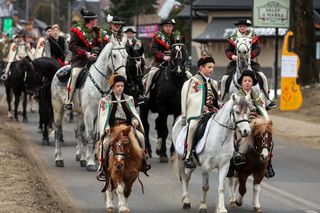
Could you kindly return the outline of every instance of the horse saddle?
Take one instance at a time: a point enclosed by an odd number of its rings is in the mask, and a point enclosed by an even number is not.
[[[214,114],[212,113],[207,113],[203,115],[198,123],[198,124],[195,131],[192,144],[192,149],[194,149],[200,140],[203,136],[205,132],[208,121],[211,117]]]
[[[58,70],[57,74],[56,74],[59,81],[59,85],[62,86],[67,87],[68,82],[71,75],[71,66],[66,66]],[[80,88],[84,83],[88,75],[88,68],[86,67],[82,69],[77,79],[76,84],[76,88]]]

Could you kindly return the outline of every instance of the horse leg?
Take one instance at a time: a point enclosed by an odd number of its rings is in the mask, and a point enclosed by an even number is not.
[[[97,170],[97,166],[95,162],[94,156],[95,152],[94,147],[95,136],[94,131],[94,121],[95,117],[91,111],[87,112],[88,109],[87,108],[84,115],[84,119],[80,119],[83,120],[85,123],[85,129],[87,137],[88,143],[87,142],[86,159],[87,164],[86,167],[87,171],[94,172],[98,171]]]
[[[207,206],[206,201],[207,193],[209,189],[209,173],[205,170],[203,170],[202,173],[202,192],[200,202],[199,212],[202,213],[207,213]]]
[[[28,122],[27,113],[27,94],[24,90],[23,92],[23,122]]]
[[[239,175],[238,173],[239,181],[239,187],[238,192],[236,198],[236,204],[239,206],[241,206],[243,202],[243,197],[246,192],[246,184],[248,176],[248,175],[240,173]]]
[[[166,140],[169,132],[168,133],[167,122],[167,117],[168,115],[163,113],[159,113],[159,115],[156,120],[156,127],[158,138],[161,139],[161,146],[159,152],[160,158],[160,162],[163,163],[167,163],[168,161],[166,144]],[[157,143],[157,147],[158,149],[158,145]]]
[[[114,212],[114,207],[113,202],[114,192],[111,191],[111,181],[109,181],[109,186],[107,190],[106,191],[106,201],[105,199],[106,203],[105,203],[106,205],[106,211],[109,212]]]
[[[85,151],[84,148],[82,140],[84,138],[82,137],[85,129],[84,123],[79,121],[79,122],[76,123],[76,126],[74,130],[75,134],[75,137],[77,141],[76,149],[76,153],[75,157],[76,161],[80,161],[80,166],[82,167],[86,167]]]
[[[143,125],[145,133],[145,147],[147,150],[150,158],[152,158],[152,150],[149,138],[149,131],[150,127],[148,121],[148,117],[149,111],[146,106],[140,106],[140,115],[141,121]]]
[[[230,178],[226,178],[228,179],[229,191],[230,206],[233,207],[236,205],[236,199],[235,194],[237,186],[237,184],[238,182],[236,177],[232,177]]]
[[[49,145],[48,129],[48,127],[47,123],[44,123],[43,127],[43,131],[42,138],[43,136],[42,141],[42,145]]]
[[[55,132],[55,166],[58,167],[64,167],[64,163],[61,150],[61,146],[60,146],[62,142],[61,143],[62,133],[62,128],[63,110],[63,105],[61,102],[60,105],[61,106],[54,108]]]
[[[186,171],[185,166],[184,168],[184,163],[181,157],[177,157],[178,159],[177,158],[178,163],[179,175],[182,187],[182,195],[183,209],[189,209],[191,208],[191,204],[189,195],[188,190],[189,182],[191,178],[191,175],[194,170],[195,169],[190,169]]]
[[[14,119],[17,121],[19,121],[18,116],[18,109],[21,95],[21,91],[17,90],[15,90],[14,93],[15,98],[14,105]]]
[[[227,211],[227,209],[225,207],[224,197],[225,187],[225,181],[226,177],[230,164],[230,158],[227,158],[221,162],[221,165],[219,171],[219,178],[218,195],[218,201],[217,212],[220,213],[226,213]]]
[[[122,213],[128,213],[129,211],[128,207],[127,206],[127,201],[124,195],[124,189],[123,184],[124,184],[122,181],[120,184],[119,182],[116,188],[116,192],[118,196],[118,204],[119,212]]]
[[[12,119],[13,118],[11,106],[11,96],[12,98],[11,93],[11,88],[9,86],[5,86],[6,93],[6,97],[8,106],[8,118]]]
[[[264,173],[266,168],[266,164],[263,165],[265,166],[261,166],[260,170],[254,173],[253,188],[253,207],[255,212],[262,212],[262,210],[261,205],[259,200],[260,196],[260,185],[264,176]]]

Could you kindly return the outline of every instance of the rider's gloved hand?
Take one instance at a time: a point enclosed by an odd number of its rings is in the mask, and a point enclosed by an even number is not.
[[[139,123],[137,119],[133,119],[132,122],[132,126],[135,128],[137,128],[139,124]]]
[[[237,55],[232,55],[231,57],[233,61],[236,61],[238,59]]]

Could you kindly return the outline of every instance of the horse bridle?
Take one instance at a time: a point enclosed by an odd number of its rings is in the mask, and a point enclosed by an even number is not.
[[[123,145],[124,147],[124,143],[119,140],[114,144],[116,147],[116,151],[118,152],[114,153],[113,152],[113,156],[121,156],[125,159],[129,158],[130,154],[129,156],[129,153],[125,153],[124,150]],[[130,139],[128,141],[129,149],[130,151],[131,145]],[[119,150],[120,148],[120,152]]]
[[[143,69],[141,67],[143,56],[138,56],[134,57],[128,56],[128,59],[133,59],[135,61],[136,73],[137,76],[142,76],[143,74]]]
[[[261,146],[258,146],[255,139],[254,140],[254,150],[258,153],[260,153],[259,149],[260,150],[261,148],[261,152],[264,148],[268,150],[268,152],[271,152],[273,146],[273,142],[271,139],[271,146],[268,145],[268,140],[269,138],[267,133],[263,134],[265,135],[260,134],[261,140],[262,141]]]
[[[125,69],[125,65],[120,65],[119,67],[115,68],[115,67],[112,55],[112,51],[117,50],[119,51],[123,59],[125,59],[126,58],[122,52],[121,51],[121,50],[125,50],[125,47],[119,46],[121,47],[114,47],[112,48],[110,53],[108,57],[108,61],[111,57],[112,66],[113,70],[113,73],[115,73],[120,69],[124,67]]]
[[[247,123],[251,122],[247,119],[243,119],[236,121],[235,119],[234,110],[233,108],[230,112],[230,117],[233,117],[234,122],[235,120],[234,124],[235,122],[235,127],[231,127],[221,123],[214,119],[214,118],[213,116],[213,120],[221,126],[222,126],[230,130],[236,130],[237,124],[244,122],[249,122]],[[214,117],[216,115],[215,113]]]
[[[176,50],[176,54],[174,58],[170,60],[170,64],[173,66],[175,65],[174,60],[177,59],[183,59],[182,47],[186,46],[182,43],[176,43],[172,45],[171,48],[175,47],[176,46],[178,46],[178,49],[176,48],[177,52]],[[181,76],[182,74],[183,76],[183,72],[179,73],[176,73],[176,74]],[[184,68],[185,66],[186,60],[183,61],[185,61],[184,64]],[[170,71],[172,72],[171,68]]]

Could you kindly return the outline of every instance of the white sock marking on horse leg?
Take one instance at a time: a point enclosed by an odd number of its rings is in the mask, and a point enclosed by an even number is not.
[[[260,184],[254,184],[253,189],[253,207],[260,208],[261,208],[260,201],[259,203],[260,191]]]

